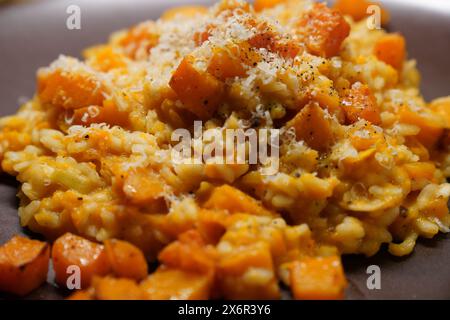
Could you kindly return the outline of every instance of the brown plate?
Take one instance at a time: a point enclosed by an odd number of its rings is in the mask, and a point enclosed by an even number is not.
[[[38,67],[47,65],[61,53],[79,57],[82,50],[91,45],[104,42],[111,32],[134,24],[144,20],[157,18],[163,10],[171,6],[192,3],[212,3],[207,0],[95,0],[49,0],[6,2],[0,6],[0,116],[14,113],[23,99],[31,97],[35,89],[35,73]],[[374,257],[368,259],[358,256],[344,257],[344,263],[350,284],[347,294],[348,299],[450,299],[450,235],[441,235],[432,240],[420,240],[413,254],[404,258],[391,257],[384,249]],[[419,68],[422,73],[422,90],[427,100],[450,94],[450,3],[445,0],[391,0],[385,2],[392,15],[392,21],[388,29],[401,32],[407,38],[409,55],[417,59]],[[4,242],[17,233],[26,233],[19,225],[17,214],[17,201],[15,196],[18,185],[12,177],[0,176],[0,243]],[[60,299],[64,295],[52,283],[52,275],[49,275],[49,283],[32,293],[28,298],[33,299]],[[73,3],[81,8],[81,30],[70,30],[66,29],[67,7]],[[381,269],[381,290],[368,290],[366,285],[367,277],[366,270],[369,265],[378,265]]]

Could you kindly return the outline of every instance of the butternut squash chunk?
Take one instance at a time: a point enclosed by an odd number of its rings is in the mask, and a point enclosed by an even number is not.
[[[403,166],[406,170],[409,176],[413,179],[420,179],[422,178],[427,179],[431,181],[433,178],[434,172],[436,169],[434,163],[430,162],[411,162],[413,163],[408,163]]]
[[[66,288],[67,284],[67,279],[70,275],[67,272],[69,266],[77,266],[80,268],[81,278],[81,287],[86,288],[90,285],[92,278],[96,275],[107,275],[110,271],[110,264],[103,245],[98,244],[70,233],[66,233],[55,241],[52,250],[53,267],[54,267],[57,284],[63,288]]]
[[[128,242],[114,239],[104,241],[105,249],[113,272],[117,277],[126,278],[130,278],[138,281],[143,279],[147,276],[148,266],[144,254],[140,249]]]
[[[300,18],[298,25],[298,32],[302,39],[304,41],[309,52],[316,55],[329,58],[338,54],[340,50],[342,42],[350,34],[350,27],[341,14],[336,10],[331,9],[322,3],[317,3]]]
[[[406,43],[404,37],[399,34],[387,34],[377,41],[374,48],[374,52],[377,58],[382,61],[391,66],[399,71],[402,69],[403,65],[406,55]]]
[[[405,141],[405,145],[415,154],[420,157],[420,161],[426,161],[430,160],[430,154],[427,148],[420,142],[419,141],[416,136],[411,136],[413,137],[406,137]]]
[[[225,232],[226,228],[225,221],[228,215],[228,213],[222,210],[215,210],[201,209],[199,213],[199,219],[197,223],[197,230],[205,240],[206,243],[212,244],[216,244],[220,239]]]
[[[347,90],[342,98],[341,104],[346,116],[346,122],[349,124],[356,122],[360,119],[365,119],[373,124],[377,125],[381,123],[380,112],[375,96],[371,92],[368,86],[360,83],[355,83],[351,88]]]
[[[68,297],[68,300],[94,300],[93,290],[90,288],[91,289],[82,290],[78,290],[74,293]]]
[[[76,109],[86,107],[93,105],[102,105],[104,99],[100,82],[92,75],[82,72],[78,73],[70,70],[61,70],[57,69],[52,71],[39,72],[37,82],[37,87],[38,95],[42,103],[47,103],[59,108],[70,109]]]
[[[230,54],[227,50],[219,48],[213,49],[213,54],[207,69],[210,74],[219,79],[223,81],[229,78],[239,77],[243,77],[246,72],[240,60]]]
[[[23,296],[37,288],[46,281],[47,275],[50,252],[50,248],[48,244],[44,242],[33,240],[20,236],[16,236],[0,247],[0,291],[3,291]]]
[[[106,123],[112,126],[117,125],[123,127],[127,127],[129,123],[128,119],[129,115],[128,112],[119,111],[116,106],[112,100],[106,100],[103,102],[103,106],[92,106],[80,108],[74,111],[73,124],[89,126],[93,123]]]
[[[216,9],[217,9],[217,14],[221,14],[224,11],[230,11],[230,15],[234,13],[240,14],[242,12],[250,12],[251,7],[249,3],[245,1],[233,0],[224,0],[220,2],[219,2]]]
[[[186,109],[193,113],[201,119],[205,120],[211,117],[219,106],[221,102],[224,91],[224,84],[216,78],[207,72],[202,72],[196,69],[194,63],[194,58],[190,56],[186,56],[182,61],[174,73],[169,83],[170,87],[174,90]]]
[[[147,292],[147,298],[151,300],[205,300],[209,299],[211,290],[213,283],[213,278],[210,274],[202,273],[190,272],[179,269],[160,267],[145,280],[141,283],[140,287]]]
[[[197,46],[201,46],[204,42],[208,40],[211,35],[213,30],[215,27],[216,26],[212,24],[208,24],[210,25],[205,26],[203,30],[197,31],[194,33],[193,38],[194,41]]]
[[[432,183],[436,183],[434,176],[436,169],[434,163],[430,162],[411,162],[413,163],[408,163],[403,166],[411,179],[411,187],[412,191],[423,189],[427,184]]]
[[[164,265],[170,268],[176,268],[191,272],[209,273],[214,272],[215,265],[213,247],[206,247],[205,244],[198,231],[190,230],[181,235],[180,236],[178,241],[173,242],[164,248],[160,253],[158,257],[159,261]]]
[[[92,286],[94,291],[95,298],[98,300],[146,300],[146,293],[135,281],[128,279],[119,279],[111,277],[103,277],[105,278],[94,277],[92,282]]]
[[[424,110],[424,114],[420,114],[411,110],[408,106],[402,106],[399,111],[399,118],[400,122],[408,124],[416,125],[420,128],[420,132],[416,137],[418,141],[422,144],[428,149],[430,149],[435,146],[443,134],[445,125],[445,119],[441,118],[431,118],[427,110]]]
[[[295,261],[291,266],[290,273],[290,283],[293,293],[295,299],[304,300],[331,300],[342,299],[344,295],[344,291],[347,283],[343,271],[343,270],[339,256],[331,256],[329,257],[313,257],[305,258],[299,261]]]
[[[293,58],[303,51],[301,47],[295,41],[288,39],[283,38],[278,34],[274,33],[270,27],[263,24],[262,26],[258,26],[259,32],[254,36],[247,41],[252,47],[260,49],[264,48],[273,53],[278,53],[281,57],[294,59]]]
[[[150,49],[157,45],[159,41],[159,34],[156,33],[154,25],[154,22],[144,22],[137,25],[131,28],[122,36],[118,42],[118,45],[124,49],[126,55],[132,59],[136,60],[140,59],[145,58],[149,55]]]
[[[106,45],[99,45],[87,49],[83,51],[83,55],[87,60],[87,64],[95,69],[104,72],[106,72],[118,68],[126,67],[125,56],[119,52],[116,51],[112,46]]]
[[[222,256],[219,262],[218,269],[218,276],[219,286],[225,299],[235,299],[239,300],[248,299],[278,299],[280,295],[278,284],[274,272],[273,262],[269,245],[263,242],[258,242],[248,246],[235,248],[230,252]]]
[[[254,8],[256,12],[262,11],[262,10],[274,7],[286,1],[287,0],[255,0],[254,3]]]
[[[440,219],[445,219],[445,216],[449,214],[448,202],[444,199],[438,196],[432,199],[424,210],[421,210],[421,215],[423,215],[426,217],[436,217]]]
[[[255,47],[250,44],[249,41],[245,41],[240,43],[238,44],[240,45],[230,48],[231,52],[236,56],[238,56],[242,63],[248,66],[253,67],[257,65],[262,59],[261,55],[260,54],[255,48]]]
[[[429,108],[438,114],[444,119],[445,123],[445,128],[450,129],[450,96],[446,96],[448,97],[444,97],[433,100],[429,105]]]
[[[222,186],[215,188],[207,201],[205,202],[204,207],[207,209],[226,210],[232,213],[246,213],[255,215],[272,216],[273,214],[268,210],[263,207],[258,201],[239,190],[231,186],[227,185],[222,185]]]
[[[156,202],[154,201],[162,200],[164,193],[164,184],[162,183],[162,179],[155,174],[145,169],[139,168],[130,172],[125,179],[123,185],[123,190],[126,196],[133,204],[140,205],[146,205]]]
[[[316,150],[321,151],[325,151],[332,145],[334,138],[330,122],[330,120],[326,118],[325,112],[316,103],[311,103],[306,106],[291,120],[287,123],[287,127],[293,127],[295,131],[297,140],[301,140],[305,141],[307,145]]]
[[[356,127],[352,129],[349,134],[349,138],[352,145],[359,151],[363,151],[375,146],[378,142],[383,141],[383,137],[382,133],[378,131],[370,124],[366,122],[363,127]],[[365,134],[358,134],[362,131]]]

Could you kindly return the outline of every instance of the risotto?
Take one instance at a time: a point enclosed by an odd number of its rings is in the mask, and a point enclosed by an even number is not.
[[[419,91],[419,76],[414,60],[408,60],[405,41],[400,34],[369,27],[364,14],[369,2],[359,1],[360,11],[348,1],[338,1],[334,8],[308,1],[256,0],[254,6],[239,0],[225,0],[209,8],[197,6],[176,8],[165,12],[159,20],[145,22],[113,34],[107,43],[84,50],[84,60],[63,56],[37,72],[37,91],[33,99],[24,104],[16,114],[0,119],[0,158],[2,170],[21,182],[19,214],[21,225],[45,236],[51,241],[63,235],[99,246],[108,249],[116,238],[138,247],[149,260],[158,260],[159,267],[147,276],[129,277],[122,273],[84,282],[80,298],[117,298],[184,299],[278,299],[281,282],[290,287],[296,299],[342,299],[346,283],[340,260],[341,254],[375,255],[385,243],[390,253],[400,257],[411,253],[418,237],[431,238],[440,232],[449,232],[450,160],[450,97],[425,102]],[[201,120],[204,129],[279,129],[279,168],[273,175],[262,174],[263,164],[206,162],[187,164],[172,162],[173,132],[181,128],[192,131],[195,120]],[[90,271],[102,277],[110,273],[99,265]],[[382,9],[382,23],[388,14]]]

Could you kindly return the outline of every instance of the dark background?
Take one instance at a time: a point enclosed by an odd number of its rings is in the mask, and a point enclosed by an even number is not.
[[[0,116],[14,113],[23,99],[31,97],[35,90],[35,71],[41,66],[46,66],[60,54],[64,54],[79,57],[82,50],[91,45],[105,42],[112,31],[118,30],[144,20],[157,18],[163,10],[169,7],[188,3],[205,4],[213,2],[206,0],[66,0],[37,0],[33,1],[14,1],[0,4]],[[344,258],[345,269],[350,283],[347,295],[348,299],[450,299],[450,235],[441,235],[433,240],[420,240],[413,254],[404,258],[391,257],[385,249],[370,259],[354,256]],[[419,68],[422,73],[422,90],[427,100],[450,94],[450,0],[391,0],[384,2],[390,10],[392,19],[388,29],[401,32],[407,39],[409,55],[417,60]],[[0,243],[5,242],[16,233],[23,233],[18,223],[16,194],[18,185],[13,178],[0,175]],[[81,30],[67,30],[66,25],[67,14],[65,9],[72,4],[77,4],[81,9]],[[367,275],[366,268],[373,263],[381,267],[381,290],[368,290],[366,286]],[[63,296],[53,285],[47,284],[30,295],[30,299],[59,299]],[[48,281],[52,283],[52,274]]]

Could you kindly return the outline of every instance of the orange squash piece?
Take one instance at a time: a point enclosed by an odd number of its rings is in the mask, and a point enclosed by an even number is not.
[[[90,285],[92,278],[96,275],[102,276],[107,274],[111,271],[109,261],[103,245],[96,243],[70,233],[66,233],[55,241],[52,250],[53,267],[55,271],[56,281],[60,287],[66,288],[67,284],[67,278],[71,275],[67,273],[68,267],[74,265],[80,267],[81,283],[81,287],[86,288]]]
[[[74,293],[68,297],[68,300],[94,300],[93,290],[92,289],[89,289],[85,290],[78,290]]]
[[[240,43],[238,44],[240,45],[233,47],[230,48],[231,52],[236,56],[238,56],[241,62],[246,65],[249,66],[253,67],[262,60],[262,58],[259,52],[255,48],[255,47],[250,44],[249,41],[245,41]]]
[[[269,26],[264,24],[257,26],[259,32],[247,41],[251,47],[260,49],[264,48],[271,52],[278,53],[281,57],[286,58],[295,58],[299,53],[303,51],[299,44],[295,41],[281,37],[280,35],[275,33]]]
[[[0,291],[3,291],[23,296],[37,288],[46,281],[50,254],[50,248],[48,244],[44,242],[33,240],[20,236],[16,236],[0,247]]]
[[[227,185],[222,185],[222,186],[215,188],[212,192],[208,200],[204,204],[204,208],[208,209],[225,210],[231,213],[246,213],[256,215],[271,216],[274,214],[263,207],[258,201],[241,191],[231,186]]]
[[[408,163],[403,166],[406,170],[409,176],[413,179],[422,179],[433,180],[433,176],[436,169],[434,163],[430,162],[411,162],[413,163]]]
[[[278,284],[275,276],[272,258],[270,248],[268,244],[263,242],[257,242],[253,244],[243,247],[239,247],[223,256],[220,260],[218,266],[218,276],[219,286],[225,299],[241,300],[248,299],[279,299],[280,294]]]
[[[353,128],[349,133],[349,138],[352,145],[359,151],[363,151],[368,149],[376,145],[379,141],[383,141],[383,137],[382,133],[376,130],[371,124],[365,123],[363,128]],[[366,135],[362,136],[355,133],[361,130],[365,130]]]
[[[148,56],[150,49],[157,45],[159,41],[159,34],[156,33],[154,29],[153,22],[145,22],[137,25],[129,29],[123,37],[119,40],[118,45],[123,48],[127,56],[133,59],[143,58]]]
[[[443,122],[434,121],[418,113],[413,111],[407,106],[402,106],[399,111],[399,118],[400,122],[408,124],[416,125],[420,128],[420,132],[416,137],[418,141],[422,144],[428,149],[430,149],[435,146],[443,134],[444,130],[445,123]]]
[[[50,72],[42,72],[38,73],[37,86],[38,95],[42,103],[47,103],[59,108],[70,109],[74,110],[75,109],[86,107],[93,105],[102,105],[104,99],[101,84],[94,76],[84,73],[78,73],[68,70],[60,70],[58,69]]]
[[[159,261],[164,265],[170,268],[176,268],[191,272],[209,273],[214,272],[215,263],[213,249],[212,247],[206,247],[201,235],[195,230],[191,230],[180,235],[179,240],[171,243],[161,251],[158,257]]]
[[[95,69],[103,72],[107,72],[117,68],[121,68],[126,66],[125,57],[124,55],[116,51],[112,46],[106,45],[99,45],[86,49],[83,53],[87,60],[87,64]]]
[[[312,148],[319,151],[325,151],[332,145],[334,138],[330,122],[326,117],[324,110],[315,103],[310,103],[303,108],[296,116],[287,123],[287,127],[293,127],[295,131],[297,140],[303,140]]]
[[[98,300],[146,300],[146,293],[135,281],[128,279],[121,279],[110,277],[99,278],[95,276],[92,282],[92,287],[94,291],[95,298]]]
[[[420,161],[426,161],[430,160],[430,154],[428,149],[421,143],[419,141],[416,136],[411,136],[413,137],[407,137],[405,140],[405,145],[415,154],[420,157]]]
[[[401,70],[406,56],[406,43],[404,37],[399,34],[387,34],[377,41],[374,48],[374,53],[378,59],[390,65],[397,70]]]
[[[440,219],[444,219],[444,218],[449,212],[448,202],[444,199],[439,197],[436,197],[430,201],[426,209],[421,211],[421,214],[428,217],[436,217]]]
[[[217,4],[216,10],[217,14],[221,14],[224,11],[230,11],[230,15],[234,13],[241,14],[241,12],[250,12],[250,8],[251,8],[250,4],[246,1],[234,0],[223,0]]]
[[[160,178],[153,173],[147,170],[142,168],[138,168],[130,172],[124,181],[123,186],[123,190],[126,196],[133,204],[140,205],[144,205],[152,203],[159,200],[163,198],[164,192],[164,185],[161,178]]]
[[[219,262],[220,274],[236,275],[240,275],[247,271],[249,268],[254,267],[266,269],[273,269],[273,264],[270,252],[270,249],[267,243],[262,242],[258,242],[244,247],[239,247],[223,256]]]
[[[243,66],[241,60],[231,55],[227,50],[220,48],[214,48],[212,57],[208,66],[208,72],[217,78],[223,81],[229,78],[240,77],[245,76],[246,72],[245,68]]]
[[[302,300],[332,300],[343,299],[345,289],[347,284],[340,259],[338,256],[331,256],[329,257],[309,257],[292,263],[290,271],[290,284],[295,299]]]
[[[430,183],[434,183],[438,182],[434,179],[434,175],[436,170],[435,164],[432,162],[414,162],[410,163],[404,164],[404,168],[408,174],[411,179],[411,190],[413,191],[423,189],[423,187]]]
[[[262,11],[262,10],[271,8],[276,6],[280,4],[285,2],[287,0],[255,0],[254,3],[254,8],[256,12]]]
[[[228,215],[228,213],[222,210],[216,210],[200,209],[198,222],[197,223],[197,230],[205,240],[206,243],[212,244],[216,244],[220,239],[226,230],[225,222]]]
[[[113,126],[116,125],[123,127],[127,127],[129,123],[128,119],[129,115],[128,112],[119,111],[113,101],[108,99],[103,102],[103,106],[92,106],[80,108],[75,110],[73,118],[73,124],[89,126],[93,123],[106,123]]]
[[[302,39],[304,41],[309,52],[316,55],[329,58],[338,54],[340,50],[342,42],[350,34],[350,26],[339,11],[331,9],[322,3],[317,3],[301,17],[298,23],[298,32]]]
[[[112,239],[104,241],[105,250],[109,259],[113,273],[118,277],[125,278],[130,278],[138,281],[143,279],[147,276],[148,266],[144,254],[140,249],[128,242],[120,240]]]
[[[450,129],[450,97],[442,97],[444,98],[439,98],[434,100],[430,103],[429,104],[429,108],[441,116],[445,123],[445,127],[446,129]]]
[[[205,300],[209,299],[211,290],[213,283],[213,278],[210,274],[204,273],[190,272],[179,269],[160,267],[145,280],[141,283],[140,287],[147,292],[147,298],[151,300]]]
[[[202,72],[196,69],[194,63],[194,58],[191,56],[186,56],[182,61],[174,73],[169,83],[170,87],[174,90],[186,109],[188,110],[203,120],[210,118],[215,112],[222,101],[222,97],[224,92],[224,84],[216,78],[207,72]]]
[[[303,50],[295,41],[289,40],[284,40],[277,42],[275,45],[274,51],[278,53],[281,57],[288,59],[289,58],[294,59],[295,57],[303,52]]]
[[[365,119],[373,124],[377,125],[381,123],[380,112],[375,96],[372,94],[370,89],[367,85],[359,83],[355,83],[351,88],[347,90],[342,98],[341,104],[345,114],[346,118],[346,122],[349,124],[356,122],[360,119]]]
[[[193,36],[193,39],[196,45],[197,46],[201,46],[204,42],[208,40],[212,33],[212,32],[216,26],[212,24],[209,24],[204,27],[204,28],[200,30],[195,32]]]

